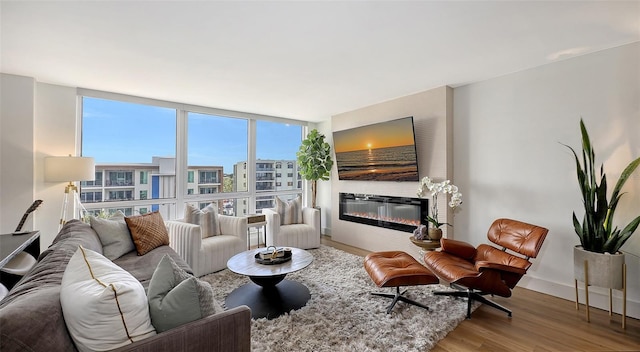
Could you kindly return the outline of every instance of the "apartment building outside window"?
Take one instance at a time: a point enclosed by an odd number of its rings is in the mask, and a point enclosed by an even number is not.
[[[151,101],[141,98],[117,96],[120,100],[111,100],[111,94],[82,90],[82,155],[96,158],[96,181],[82,183],[83,202],[92,213],[103,211],[109,213],[121,208],[125,214],[137,214],[159,210],[165,219],[176,219],[181,213],[185,203],[204,205],[215,202],[222,213],[232,215],[248,214],[274,205],[275,196],[290,200],[302,191],[302,187],[275,185],[275,165],[295,168],[295,155],[302,138],[303,126],[291,120],[275,121],[260,120],[258,115],[233,112],[226,116],[215,109],[194,107],[168,102]],[[187,165],[187,170],[178,170],[177,165]],[[249,161],[249,146],[254,148]],[[260,200],[253,192],[261,192]],[[179,161],[183,154],[187,160]],[[178,130],[177,125],[186,126]]]

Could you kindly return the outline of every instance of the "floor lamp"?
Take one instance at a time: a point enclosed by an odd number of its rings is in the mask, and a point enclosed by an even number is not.
[[[95,180],[95,163],[94,158],[88,157],[74,157],[70,155],[63,157],[45,157],[45,182],[70,182],[66,185],[65,190],[58,231],[60,230],[66,221],[66,211],[70,192],[73,200],[74,210],[77,203],[84,209],[80,201],[77,187],[73,182]]]

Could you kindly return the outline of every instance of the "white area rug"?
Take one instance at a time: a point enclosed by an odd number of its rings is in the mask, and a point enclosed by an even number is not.
[[[430,293],[434,290],[448,290],[447,286],[433,285],[410,287],[405,295],[430,307],[430,311],[400,302],[396,304],[391,314],[386,314],[386,309],[392,299],[370,295],[370,291],[395,293],[395,288],[377,288],[363,268],[363,258],[325,245],[318,249],[309,250],[314,256],[314,262],[308,267],[298,272],[287,275],[287,279],[301,282],[309,288],[311,297],[306,306],[287,315],[271,320],[264,318],[252,321],[252,351],[314,351],[428,351],[460,322],[466,318],[466,300],[443,296],[435,296]],[[248,282],[248,278],[226,270],[201,277],[212,285],[216,299],[223,305],[226,296],[236,288]]]

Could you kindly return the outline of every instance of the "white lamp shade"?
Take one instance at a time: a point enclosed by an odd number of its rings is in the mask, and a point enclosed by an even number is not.
[[[93,157],[79,157],[65,156],[63,157],[46,157],[44,170],[46,182],[65,182],[84,181],[95,180],[95,162]]]

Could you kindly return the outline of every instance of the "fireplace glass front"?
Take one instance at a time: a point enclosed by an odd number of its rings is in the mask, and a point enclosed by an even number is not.
[[[354,222],[397,230],[407,232],[413,232],[419,224],[426,224],[426,218],[428,210],[428,203],[427,199],[417,198],[397,197],[363,194],[345,193],[340,193],[339,214],[339,219]]]

